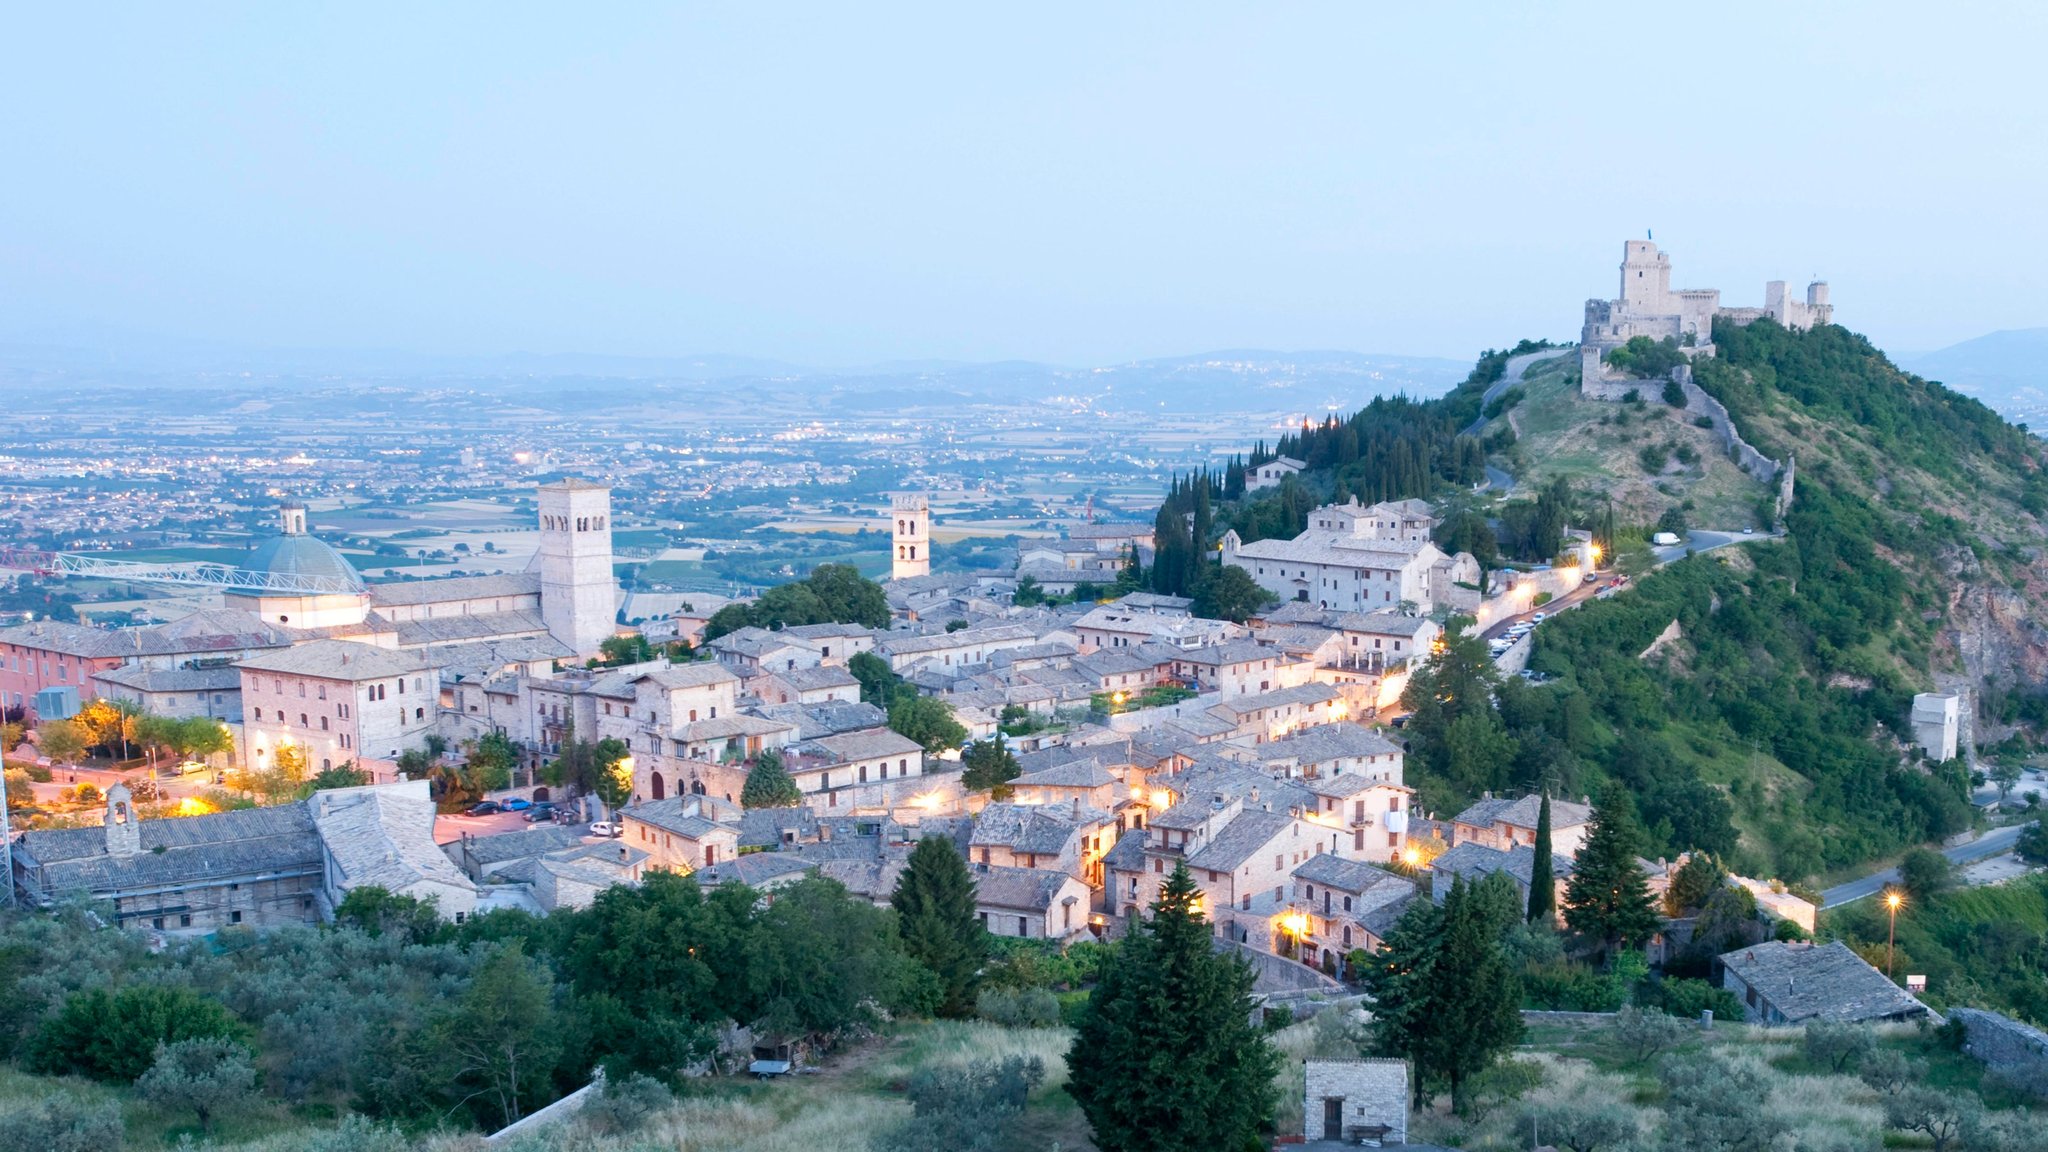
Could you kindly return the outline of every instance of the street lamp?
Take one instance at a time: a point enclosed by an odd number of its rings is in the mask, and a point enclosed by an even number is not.
[[[1889,916],[1887,963],[1887,979],[1894,979],[1894,970],[1896,927],[1896,915],[1903,902],[1903,896],[1897,889],[1886,891],[1885,902]]]

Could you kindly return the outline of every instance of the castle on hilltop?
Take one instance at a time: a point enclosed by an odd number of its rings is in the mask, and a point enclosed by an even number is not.
[[[1626,241],[1620,272],[1620,297],[1613,300],[1587,300],[1581,338],[1582,381],[1596,384],[1604,374],[1604,354],[1638,336],[1673,340],[1687,348],[1690,355],[1713,355],[1712,322],[1718,316],[1743,326],[1765,316],[1790,329],[1806,329],[1833,322],[1828,283],[1816,280],[1808,285],[1804,302],[1789,298],[1786,281],[1767,282],[1764,307],[1722,307],[1719,289],[1670,289],[1671,266],[1669,254],[1660,251],[1652,240]]]

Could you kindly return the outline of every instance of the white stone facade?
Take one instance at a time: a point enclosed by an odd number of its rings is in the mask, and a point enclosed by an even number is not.
[[[615,631],[616,599],[610,519],[610,488],[573,478],[541,486],[538,490],[540,540],[537,561],[541,577],[541,612],[551,635],[582,657],[596,654],[601,643]]]
[[[1804,302],[1789,298],[1786,281],[1767,281],[1763,308],[1721,306],[1719,289],[1670,289],[1671,259],[1651,239],[1626,241],[1620,272],[1620,295],[1614,300],[1587,300],[1581,338],[1582,388],[1590,395],[1605,397],[1598,387],[1605,373],[1604,354],[1637,336],[1674,341],[1687,347],[1691,355],[1713,355],[1712,322],[1717,316],[1743,325],[1767,317],[1790,329],[1803,330],[1833,322],[1828,283],[1817,280],[1808,285]]]
[[[1912,703],[1911,718],[1917,742],[1930,760],[1941,762],[1953,759],[1957,755],[1960,729],[1960,698],[1953,694],[1924,693],[1915,696]]]

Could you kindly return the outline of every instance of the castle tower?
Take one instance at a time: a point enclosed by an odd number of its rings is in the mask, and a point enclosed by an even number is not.
[[[928,575],[930,571],[930,515],[928,498],[923,495],[897,495],[892,500],[894,553],[892,567],[892,579],[902,579]]]
[[[1653,241],[1625,241],[1624,261],[1621,266],[1621,290],[1619,298],[1625,312],[1656,316],[1670,314],[1670,261],[1668,255],[1660,252]]]
[[[582,657],[596,654],[601,642],[615,632],[616,598],[611,529],[609,525],[610,487],[578,479],[565,479],[538,488],[540,543],[536,559],[541,576],[541,615],[551,635]]]

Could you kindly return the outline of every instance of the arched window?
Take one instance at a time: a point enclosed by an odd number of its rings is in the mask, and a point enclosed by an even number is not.
[[[651,799],[658,800],[663,799],[665,795],[665,783],[662,776],[658,771],[650,774]]]

